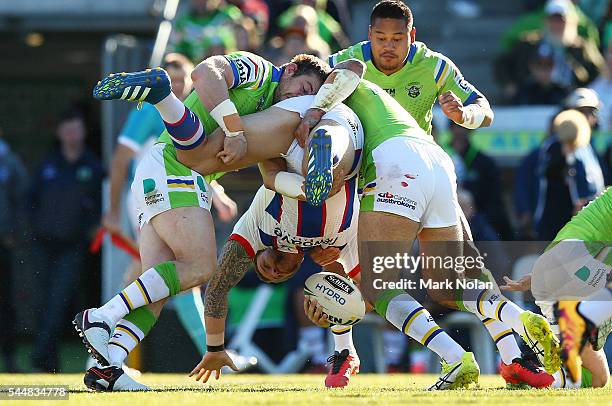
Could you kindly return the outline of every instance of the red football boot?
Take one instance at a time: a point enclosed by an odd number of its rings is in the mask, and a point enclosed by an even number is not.
[[[328,358],[328,363],[331,367],[325,381],[325,386],[328,388],[342,388],[348,385],[351,375],[356,375],[359,371],[360,365],[360,361],[357,355],[350,354],[348,349],[345,349],[340,352],[336,351],[333,355]]]
[[[502,376],[507,383],[509,387],[526,387],[542,388],[550,386],[554,380],[553,376],[549,374],[544,370],[535,364],[535,362],[521,358],[515,358],[511,364],[507,365],[502,362],[500,370]]]

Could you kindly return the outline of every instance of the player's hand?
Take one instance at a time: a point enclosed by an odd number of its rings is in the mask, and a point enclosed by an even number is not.
[[[224,142],[224,149],[217,154],[217,158],[221,159],[224,164],[230,164],[241,159],[246,155],[247,149],[247,141],[245,137],[243,132],[239,135],[232,137],[225,137]]]
[[[523,276],[520,280],[516,281],[509,278],[505,276],[503,278],[505,282],[505,285],[499,286],[500,290],[509,291],[517,291],[515,292],[527,291],[531,289],[531,274]]]
[[[109,211],[104,216],[102,220],[102,225],[108,233],[118,235],[122,233],[121,225],[120,220],[120,215],[121,214]]]
[[[322,248],[319,245],[310,251],[309,254],[312,260],[317,264],[321,266],[326,266],[331,264],[338,260],[340,256],[340,249],[336,247],[332,247]]]
[[[438,100],[444,114],[451,120],[458,124],[462,124],[464,120],[463,117],[463,104],[461,100],[451,91],[447,91],[438,97]]]
[[[198,364],[191,372],[189,376],[196,376],[196,381],[202,379],[201,383],[206,383],[209,379],[214,370],[215,374],[215,378],[218,380],[221,374],[221,370],[225,365],[235,371],[239,371],[226,351],[220,351],[218,352],[206,352],[202,359]]]
[[[323,311],[323,307],[319,305],[315,299],[310,299],[307,297],[305,297],[304,304],[304,311],[309,320],[316,325],[320,327],[327,328],[332,325],[327,320],[327,315]]]
[[[218,216],[221,221],[226,223],[232,221],[237,215],[237,206],[236,202],[223,192],[217,192],[213,199],[213,205],[217,211]]]
[[[298,142],[301,147],[304,148],[309,135],[312,129],[318,124],[325,113],[325,111],[319,109],[315,109],[311,108],[305,113],[304,117],[294,133],[294,136]]]

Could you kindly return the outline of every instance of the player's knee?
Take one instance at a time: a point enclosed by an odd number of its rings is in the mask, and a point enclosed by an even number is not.
[[[610,376],[609,373],[597,373],[592,375],[592,387],[595,388],[599,388],[607,386],[609,381]]]
[[[447,308],[456,309],[457,307],[452,293],[442,289],[428,289],[428,296],[436,303],[442,306]]]

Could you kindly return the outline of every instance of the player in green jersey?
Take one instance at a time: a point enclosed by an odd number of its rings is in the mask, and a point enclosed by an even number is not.
[[[555,375],[556,380],[553,386],[562,387],[606,387],[609,377],[608,363],[602,348],[612,327],[609,311],[611,307],[612,295],[609,284],[612,268],[612,188],[609,188],[579,212],[559,231],[554,240],[536,262],[532,273],[516,281],[506,278],[506,284],[502,289],[514,291],[522,291],[531,290],[543,314],[552,322],[559,325],[566,368],[558,371]],[[569,376],[573,382],[566,379],[566,371]],[[556,307],[556,314],[552,311]]]
[[[210,58],[199,65],[192,74],[196,91],[183,103],[171,93],[171,87],[165,71],[156,69],[136,73],[111,75],[99,83],[93,91],[98,99],[123,99],[153,104],[161,115],[167,130],[138,166],[132,188],[138,206],[141,237],[140,251],[143,269],[142,275],[100,308],[84,310],[75,317],[74,324],[88,348],[101,364],[109,365],[108,344],[111,332],[117,323],[130,313],[137,313],[147,305],[151,311],[142,317],[147,322],[141,334],[133,334],[141,340],[156,321],[149,314],[157,315],[168,297],[195,286],[206,283],[216,268],[216,246],[210,208],[210,188],[207,182],[221,175],[204,176],[177,161],[177,150],[188,151],[203,143],[206,133],[221,127],[221,147],[217,156],[221,162],[229,164],[240,161],[248,150],[240,115],[257,112],[284,98],[317,92],[330,69],[317,58],[303,55],[279,69],[258,56],[246,52]],[[122,382],[129,388],[119,369],[112,364],[105,375],[111,378],[119,390]],[[207,334],[207,345],[213,349],[224,344]]]
[[[378,3],[374,8],[371,15],[371,24],[368,31],[368,41],[361,42],[330,56],[328,60],[331,67],[348,58],[353,58],[363,61],[367,67],[364,78],[380,86],[399,102],[402,107],[412,115],[422,129],[431,135],[432,127],[432,107],[438,99],[445,115],[458,124],[468,128],[486,127],[492,123],[493,113],[485,96],[463,77],[460,71],[450,59],[442,54],[431,50],[423,43],[415,40],[416,30],[412,23],[412,12],[402,1],[386,0]]]
[[[456,179],[453,166],[427,133],[430,125],[418,124],[398,102],[397,91],[395,98],[380,92],[381,87],[363,82],[346,102],[359,116],[365,129],[364,161],[361,172],[362,197],[359,235],[362,241],[406,241],[410,247],[415,238],[419,238],[422,248],[428,244],[432,251],[436,248],[432,241],[471,241],[469,229],[456,202]],[[521,374],[521,381],[540,387],[552,383],[552,377],[524,359],[512,335],[512,329],[525,336],[542,326],[540,337],[531,339],[544,342],[547,348],[554,348],[554,339],[545,320],[523,310],[494,291],[483,289],[476,294],[469,290],[456,292],[458,303],[450,303],[448,291],[430,291],[431,296],[439,302],[470,311],[481,319],[496,342],[511,375]],[[390,47],[401,47],[402,38],[406,45],[404,50],[408,56],[409,32],[414,36],[411,11],[399,1],[383,1],[375,7],[372,17],[373,28],[388,23]],[[460,124],[472,128],[490,124],[492,114],[485,99],[473,89],[463,94],[465,101],[479,101],[465,108],[453,95],[447,94],[454,100],[447,103],[444,96],[440,100],[447,115]],[[299,142],[326,109],[324,105],[313,105],[296,132]],[[445,81],[447,88],[464,81],[452,66],[437,56],[440,65],[444,62],[447,66],[433,75],[434,79]],[[316,97],[322,100],[331,100],[336,89],[324,86]],[[372,50],[366,77],[372,66],[376,69],[376,54],[384,55],[384,50]],[[432,90],[421,123],[434,103],[439,90]],[[432,67],[425,56],[431,53],[423,51],[419,59],[421,68]],[[551,370],[559,361],[548,351],[547,365]],[[427,270],[432,278],[439,278],[444,274]],[[387,65],[385,73],[392,76],[394,71]],[[477,305],[486,302],[496,304],[491,307]],[[369,300],[376,301],[376,294],[370,293]],[[430,79],[427,86],[436,87],[434,81]],[[372,273],[365,271],[364,280]],[[407,58],[402,58],[400,69]],[[505,311],[496,312],[497,306]],[[369,262],[362,257],[360,263]],[[470,244],[464,244],[466,249],[470,249]],[[358,52],[353,52],[353,56],[359,57]]]

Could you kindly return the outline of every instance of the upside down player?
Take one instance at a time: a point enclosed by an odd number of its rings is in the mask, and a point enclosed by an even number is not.
[[[357,44],[329,57],[330,66],[350,58],[356,58],[364,62],[367,67],[364,78],[382,87],[408,112],[413,116],[420,127],[430,135],[432,128],[432,108],[437,98],[447,118],[467,128],[487,127],[491,124],[493,117],[488,101],[475,87],[465,80],[451,60],[442,54],[429,50],[424,43],[415,41],[416,30],[413,26],[412,12],[402,1],[384,0],[375,5],[371,15],[371,23],[368,33],[369,40]],[[487,317],[478,311],[473,305],[471,311],[482,321],[495,342],[503,361],[502,376],[511,384],[525,383],[538,387],[545,386],[552,381],[551,377],[536,366],[524,359],[513,335],[511,327],[493,317]],[[383,185],[372,176],[364,184],[369,190],[369,196],[364,199],[370,211],[372,205],[378,210],[394,213],[393,209],[379,203]],[[465,217],[461,211],[460,216],[463,239],[471,241],[471,234]],[[375,159],[374,166],[384,168],[386,158],[381,147]],[[426,237],[424,232],[421,237],[440,241],[439,230]],[[311,111],[307,118],[315,122],[319,112]],[[414,173],[416,168],[404,165],[406,173]],[[463,248],[467,250],[474,249],[473,245],[465,244]],[[407,214],[408,219],[417,220],[412,212]],[[401,196],[414,201],[420,200],[409,196]],[[520,322],[513,325],[514,330],[520,328]],[[514,316],[518,315],[520,309],[515,309]],[[404,190],[399,188],[400,197]]]
[[[101,100],[123,99],[154,104],[164,121],[167,131],[140,162],[132,188],[140,213],[139,217],[141,228],[140,254],[144,271],[141,276],[100,308],[86,310],[76,315],[74,323],[86,346],[102,365],[109,365],[108,343],[115,325],[129,313],[145,311],[145,305],[157,316],[168,297],[193,287],[206,283],[216,268],[216,247],[210,207],[210,182],[222,174],[205,177],[177,161],[177,151],[193,149],[204,142],[218,128],[216,139],[220,141],[222,151],[213,159],[225,164],[240,161],[248,149],[239,114],[247,114],[267,108],[275,102],[286,98],[315,92],[327,76],[329,69],[323,62],[314,57],[302,55],[280,68],[253,54],[236,53],[212,58],[198,65],[192,74],[195,90],[183,103],[171,93],[171,84],[165,71],[157,69],[130,74],[109,75],[94,88],[94,95]],[[92,378],[91,387],[102,390],[142,390],[146,388],[127,377],[117,366],[111,365],[100,370],[99,379]],[[134,336],[141,340],[152,326],[135,326]]]

